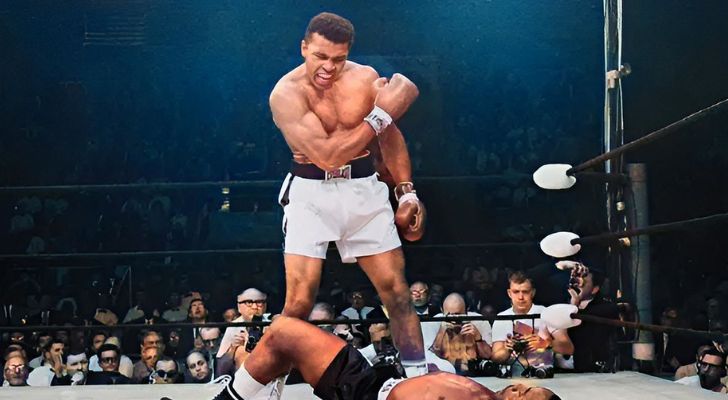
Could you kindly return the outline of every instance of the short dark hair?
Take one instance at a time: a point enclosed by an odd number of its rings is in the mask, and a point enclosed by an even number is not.
[[[188,313],[189,313],[191,309],[193,304],[199,302],[201,302],[204,308],[205,305],[204,300],[200,298],[196,298],[191,300],[188,306]]]
[[[535,286],[532,278],[524,272],[522,271],[515,271],[510,274],[508,278],[509,282],[510,283],[521,284],[526,282],[527,280],[533,287]]]
[[[102,335],[105,337],[107,337],[109,336],[108,332],[101,330],[96,330],[92,332],[91,336],[92,340],[95,336]]]
[[[54,337],[42,348],[43,352],[50,352],[52,348],[53,344],[60,344],[65,346],[65,343],[60,339]]]
[[[112,344],[108,343],[106,343],[99,347],[97,353],[100,359],[102,353],[108,351],[114,351],[116,355],[115,359],[119,360],[121,356],[120,351],[120,349],[116,346]]]
[[[353,25],[348,19],[332,13],[326,12],[322,12],[311,19],[306,29],[305,36],[306,41],[310,40],[312,34],[317,33],[333,43],[342,44],[346,43],[351,47],[354,41],[355,34]]]
[[[150,329],[150,330],[143,331],[141,335],[141,340],[143,341],[148,337],[152,335],[154,335],[161,339],[163,337],[162,336],[158,331]]]
[[[157,361],[157,363],[162,362],[173,362],[176,371],[179,372],[180,370],[179,366],[177,362],[177,361],[170,357],[166,356],[161,356]],[[191,351],[188,355],[192,353],[195,351]],[[186,363],[186,357],[185,359],[185,365]]]
[[[592,276],[592,278],[593,286],[597,286],[601,288],[601,287],[604,283],[606,277],[605,273],[598,269],[595,269],[589,268],[589,272]]]

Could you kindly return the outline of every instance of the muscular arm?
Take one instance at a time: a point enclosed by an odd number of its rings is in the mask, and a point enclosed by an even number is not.
[[[384,164],[391,174],[395,184],[403,182],[412,182],[411,162],[406,144],[402,133],[397,126],[393,123],[378,137],[378,142],[380,147],[382,158]]]
[[[338,130],[330,134],[326,132],[319,118],[309,108],[304,98],[284,83],[275,88],[270,97],[270,105],[275,124],[282,132],[289,145],[306,155],[310,161],[323,170],[330,170],[340,167],[363,151],[370,141],[375,137],[375,132],[369,124],[363,121],[353,129],[345,130]]]

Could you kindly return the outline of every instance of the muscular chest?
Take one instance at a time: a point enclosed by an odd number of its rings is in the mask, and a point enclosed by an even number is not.
[[[350,129],[359,125],[365,116],[370,112],[373,105],[373,101],[368,93],[364,93],[360,90],[354,90],[344,91],[340,90],[335,93],[325,95],[321,97],[315,96],[309,96],[309,102],[311,105],[311,109],[319,118],[325,130],[330,133],[340,129]]]

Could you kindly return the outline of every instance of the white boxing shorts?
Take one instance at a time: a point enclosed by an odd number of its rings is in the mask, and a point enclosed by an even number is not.
[[[394,222],[394,214],[389,201],[389,192],[386,184],[378,180],[376,174],[364,178],[319,180],[302,178],[289,173],[283,182],[278,199],[284,210],[283,227],[285,238],[284,253],[324,259],[330,242],[335,241],[343,263],[355,263],[357,257],[379,254],[400,247],[401,243]]]
[[[406,378],[402,378],[394,379],[396,378],[391,378],[385,382],[379,390],[377,400],[386,400],[389,395],[396,385],[406,380]]]

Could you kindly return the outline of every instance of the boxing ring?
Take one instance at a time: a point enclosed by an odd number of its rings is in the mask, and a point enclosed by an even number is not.
[[[568,190],[580,179],[597,182],[606,186],[608,207],[618,209],[613,194],[628,189],[635,178],[622,173],[621,158],[625,153],[647,145],[676,132],[686,125],[728,108],[728,99],[720,101],[627,144],[622,143],[621,78],[629,74],[631,68],[621,65],[621,1],[605,0],[605,36],[613,38],[605,42],[605,47],[616,49],[617,59],[606,62],[605,115],[605,152],[574,167],[567,164],[548,164],[538,169],[533,176],[534,183],[544,190]],[[558,373],[551,379],[533,379],[471,378],[495,392],[514,383],[550,388],[563,399],[617,400],[644,399],[711,399],[726,398],[723,394],[677,384],[668,380],[632,371],[621,371],[610,373]],[[586,246],[604,246],[618,250],[631,247],[636,238],[684,229],[696,229],[706,225],[728,222],[728,212],[687,220],[649,226],[637,220],[621,225],[609,210],[608,215],[610,232],[584,237],[572,232],[555,232],[539,242],[470,244],[471,247],[510,246],[539,246],[544,253],[556,259],[575,257]],[[116,399],[142,400],[151,399],[168,400],[211,399],[222,389],[220,384],[205,384],[86,386],[74,386],[4,388],[0,389],[0,399],[35,400],[53,398],[57,400]],[[0,195],[33,192],[93,191],[142,190],[195,190],[207,188],[262,187],[275,187],[279,181],[227,181],[151,184],[0,187]],[[140,251],[62,254],[0,254],[0,261],[17,261],[88,258],[103,259],[145,257],[202,256],[237,254],[279,253],[279,248],[169,251]],[[656,333],[672,333],[707,336],[719,343],[725,342],[725,336],[719,333],[695,331],[620,321],[600,321],[596,318],[594,322]],[[306,384],[287,385],[282,396],[283,400],[315,399],[312,388]],[[23,331],[61,329],[70,329],[66,326],[23,326],[19,327],[0,327],[0,331]],[[209,323],[195,326],[227,327],[232,326],[262,326],[268,323]],[[141,329],[150,326],[129,324],[112,327],[114,329]],[[191,327],[191,324],[166,324],[159,327]],[[587,170],[604,165],[605,172],[591,172]],[[634,359],[650,354],[637,351]],[[419,248],[438,248],[438,245],[420,245]],[[638,246],[637,251],[647,251],[650,246]],[[314,321],[319,324],[331,324],[337,321]],[[100,327],[79,327],[74,329],[92,330]],[[361,321],[370,324],[376,321]],[[617,44],[612,42],[617,37]]]
[[[599,400],[692,400],[725,398],[725,394],[715,393],[678,384],[662,379],[635,372],[624,371],[613,374],[557,374],[554,378],[545,380],[521,379],[475,378],[474,380],[494,391],[499,390],[514,383],[522,383],[529,386],[541,386],[549,388],[565,400],[578,400],[582,399]],[[112,388],[107,386],[7,388],[0,389],[0,399],[42,400],[52,398],[58,400],[93,400],[97,399],[116,400],[201,400],[213,398],[221,388],[217,385],[174,384],[176,385],[119,385]],[[303,384],[287,385],[283,393],[282,400],[312,400],[317,399],[310,386]]]

